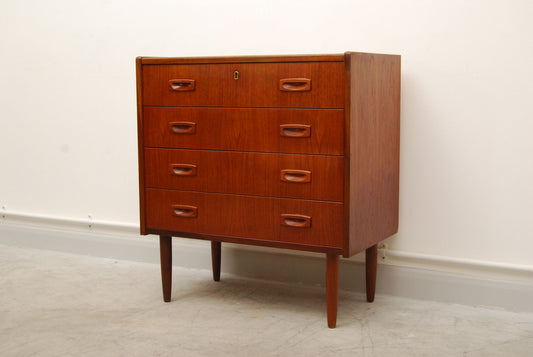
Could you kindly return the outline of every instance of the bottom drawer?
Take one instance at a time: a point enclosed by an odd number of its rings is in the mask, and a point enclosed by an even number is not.
[[[146,189],[146,228],[186,232],[202,234],[247,238],[323,246],[342,247],[343,235],[343,203],[338,203],[248,196],[154,189]]]

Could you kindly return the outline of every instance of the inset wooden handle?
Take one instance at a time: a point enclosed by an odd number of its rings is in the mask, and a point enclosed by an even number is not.
[[[182,205],[172,205],[173,212],[173,216],[174,215],[181,218],[196,218],[197,216],[197,212],[198,208],[196,206]]]
[[[309,216],[294,214],[281,214],[281,225],[289,227],[300,228],[310,228],[311,226],[311,217]]]
[[[311,127],[310,125],[300,124],[282,124],[284,125],[280,125],[280,135],[284,137],[295,138],[301,138],[310,137],[311,135]]]
[[[285,79],[280,79],[279,85],[279,89],[282,91],[310,91],[311,89],[311,79],[303,78],[287,78]]]
[[[192,164],[172,164],[170,165],[171,173],[172,175],[181,176],[196,176],[197,174],[197,166]]]
[[[191,79],[172,79],[168,81],[170,89],[170,90],[175,91],[194,91],[195,89],[195,80]]]
[[[285,182],[296,183],[310,183],[311,181],[311,171],[303,170],[283,169],[280,176],[281,180]]]
[[[172,134],[195,134],[196,132],[196,123],[192,122],[185,122],[181,121],[179,122],[169,122],[169,129]]]

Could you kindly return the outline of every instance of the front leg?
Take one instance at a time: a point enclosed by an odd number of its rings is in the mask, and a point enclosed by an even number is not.
[[[171,298],[172,278],[172,237],[168,236],[160,236],[160,255],[161,275],[162,281],[163,297],[165,302],[170,302]]]
[[[335,328],[336,326],[338,303],[339,274],[339,255],[335,254],[327,253],[326,281],[327,314],[328,328]]]

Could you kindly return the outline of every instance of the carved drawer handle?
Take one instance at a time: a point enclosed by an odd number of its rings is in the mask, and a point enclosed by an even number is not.
[[[281,225],[289,227],[300,228],[310,228],[311,226],[311,217],[309,216],[294,214],[281,214]]]
[[[311,89],[311,79],[303,78],[287,78],[285,79],[280,79],[279,85],[279,89],[282,91],[310,91]]]
[[[195,134],[196,132],[196,123],[192,122],[185,122],[182,121],[178,122],[170,122],[169,124],[170,132],[173,134]]]
[[[182,205],[172,205],[173,212],[173,216],[174,215],[181,218],[196,218],[197,216],[197,210],[198,210],[196,206]]]
[[[175,91],[194,91],[195,89],[195,80],[191,79],[172,79],[168,81],[170,89],[170,90]]]
[[[295,138],[301,138],[310,137],[311,135],[311,127],[310,125],[300,124],[282,124],[284,125],[280,125],[280,135],[284,137]]]
[[[197,165],[189,164],[171,164],[171,173],[172,175],[181,176],[196,176],[197,174]]]
[[[281,180],[285,182],[294,183],[310,183],[311,181],[311,171],[303,170],[284,169],[282,170],[281,171]]]

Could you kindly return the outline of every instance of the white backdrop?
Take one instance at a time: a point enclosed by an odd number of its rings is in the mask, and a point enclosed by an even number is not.
[[[0,3],[0,105],[0,204],[6,210],[34,214],[100,220],[138,224],[135,71],[134,60],[137,55],[169,56],[339,53],[350,51],[402,54],[402,104],[400,233],[389,241],[391,249],[446,257],[528,265],[532,267],[533,235],[533,68],[533,2],[526,0],[476,1],[452,0],[436,2],[380,0],[358,1],[316,0],[222,1],[54,0],[42,1],[17,0]]]

